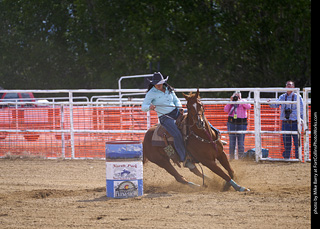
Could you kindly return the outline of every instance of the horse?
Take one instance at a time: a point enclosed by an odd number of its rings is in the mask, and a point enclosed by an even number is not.
[[[233,180],[234,172],[223,149],[223,145],[221,141],[218,133],[212,130],[204,114],[204,108],[202,102],[200,101],[199,88],[194,95],[191,91],[189,95],[183,94],[187,102],[187,113],[185,122],[187,127],[186,145],[186,149],[193,161],[193,162],[200,163],[207,167],[216,174],[226,181],[223,191],[227,191],[231,186],[238,192],[251,191],[244,187],[240,186]],[[188,181],[182,176],[178,172],[171,163],[168,155],[164,152],[163,147],[153,146],[152,143],[152,136],[157,126],[152,126],[146,133],[143,142],[143,160],[144,164],[148,160],[156,164],[160,167],[164,169],[175,178],[177,182],[184,184],[197,185]],[[199,177],[205,177],[196,167],[189,170]],[[216,160],[218,160],[228,173],[226,173],[217,165]],[[178,164],[180,168],[179,162]]]

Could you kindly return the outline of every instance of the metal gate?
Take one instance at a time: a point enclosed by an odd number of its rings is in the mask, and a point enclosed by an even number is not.
[[[0,90],[0,94],[11,93],[32,93],[35,98],[26,100],[21,98],[6,100],[0,99],[0,157],[17,156],[23,156],[53,158],[105,158],[105,141],[124,139],[142,141],[145,133],[149,127],[157,123],[158,119],[155,112],[142,112],[140,107],[145,93],[145,89],[93,89],[91,90]],[[229,141],[228,135],[234,133],[245,133],[245,151],[255,148],[255,153],[256,160],[287,161],[310,161],[310,129],[311,100],[309,96],[312,88],[305,88],[303,92],[304,107],[303,112],[303,123],[300,119],[300,103],[296,101],[275,102],[279,93],[287,92],[287,88],[199,88],[205,109],[205,114],[208,119],[222,134],[224,140]],[[228,115],[224,110],[225,104],[249,103],[253,106],[248,112],[248,126],[247,131],[240,131],[232,132],[228,131],[226,126]],[[298,122],[304,125],[298,125],[298,131],[281,131],[280,109],[273,109],[268,106],[271,104],[293,104],[297,106],[298,114]],[[282,156],[283,146],[281,134],[296,134],[299,138],[299,158],[284,159]],[[245,102],[230,102],[230,96],[236,90],[248,95]],[[182,88],[174,90],[185,106],[185,101],[181,93],[196,92],[194,88]],[[263,157],[261,149],[269,149],[269,157]],[[289,89],[300,95],[299,88]],[[225,152],[229,155],[229,144],[225,148]]]

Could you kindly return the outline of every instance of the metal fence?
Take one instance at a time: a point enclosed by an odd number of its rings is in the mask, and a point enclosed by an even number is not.
[[[0,100],[0,157],[17,156],[36,156],[48,158],[105,158],[105,142],[113,140],[137,140],[142,141],[145,133],[149,127],[157,123],[158,119],[155,112],[141,112],[141,105],[145,93],[145,89],[97,89],[93,90],[0,90],[0,93],[33,93],[36,99],[28,100],[17,99],[8,101]],[[245,133],[245,151],[255,149],[256,160],[298,161],[310,161],[310,131],[311,101],[310,96],[311,88],[305,88],[303,92],[304,107],[303,112],[303,126],[298,124],[298,131],[281,131],[280,109],[270,108],[269,104],[295,104],[298,109],[298,123],[300,123],[300,103],[296,101],[275,102],[278,93],[283,93],[288,90],[284,88],[200,88],[201,97],[205,107],[205,115],[212,125],[219,129],[223,137],[228,143],[225,148],[225,152],[229,155],[229,134],[236,133]],[[247,131],[241,131],[231,132],[227,130],[227,124],[228,115],[224,110],[225,104],[249,103],[253,106],[248,112],[248,126]],[[297,134],[299,138],[299,158],[295,159],[293,151],[290,159],[284,159],[282,155],[283,149],[282,134]],[[230,102],[230,95],[236,90],[248,95],[247,102]],[[180,92],[188,93],[197,89],[176,89],[176,93],[185,106],[185,101]],[[269,150],[268,157],[264,158],[262,154],[262,149]],[[214,95],[221,95],[221,93],[229,94],[226,99]],[[299,89],[295,88],[294,92],[300,94]],[[268,102],[269,98],[273,99]]]

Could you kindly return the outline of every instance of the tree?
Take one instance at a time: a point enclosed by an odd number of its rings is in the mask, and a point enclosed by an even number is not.
[[[117,88],[117,78],[123,75],[142,74],[159,70],[165,75],[170,75],[170,83],[176,87],[229,87],[282,86],[285,81],[290,78],[296,81],[297,86],[310,86],[311,46],[311,0],[290,1],[234,0],[159,1],[155,0],[144,1],[124,0],[75,0],[71,1],[19,0],[0,0],[0,50],[0,84],[6,88]],[[141,81],[130,81],[130,87],[142,87]]]

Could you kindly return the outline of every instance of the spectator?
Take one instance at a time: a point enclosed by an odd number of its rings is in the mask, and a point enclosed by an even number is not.
[[[227,125],[228,131],[246,131],[247,129],[247,110],[251,108],[251,104],[228,104],[224,107],[224,111],[228,113],[228,120]],[[240,134],[229,133],[229,154],[230,160],[234,159],[235,150],[236,142],[238,143],[238,155],[241,159],[244,155],[244,146],[245,134],[242,133]],[[237,91],[230,97],[230,101],[246,101],[241,98],[241,91]]]
[[[277,108],[281,105],[281,110],[280,119],[282,122],[282,131],[297,131],[298,127],[297,120],[297,105],[293,104],[270,104],[271,109],[272,108]],[[299,142],[298,141],[298,135],[296,134],[283,134],[283,141],[284,149],[283,156],[286,160],[290,158],[292,142],[292,137],[294,141],[295,151],[295,158],[297,159],[299,158],[298,149]],[[300,104],[300,116],[302,120],[303,118],[303,102],[301,96],[297,94],[290,90],[285,93],[281,95],[280,96],[276,101],[297,101],[298,96],[299,96]],[[293,88],[295,87],[294,82],[290,80],[286,82],[286,88]],[[272,100],[268,100],[269,103]]]

